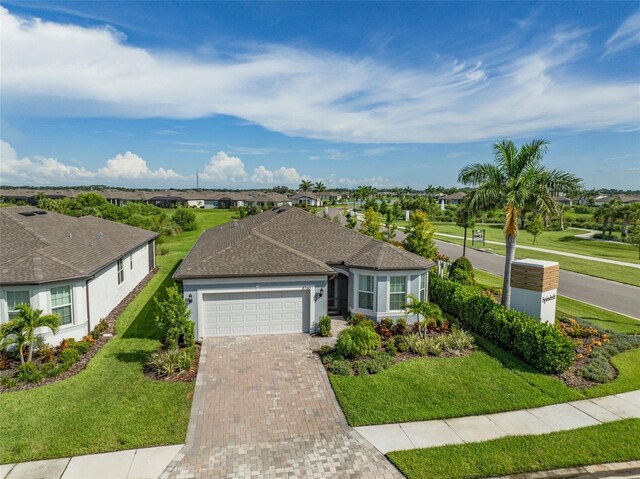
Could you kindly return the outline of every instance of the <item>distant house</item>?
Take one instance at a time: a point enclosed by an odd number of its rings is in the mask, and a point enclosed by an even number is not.
[[[428,270],[434,263],[430,260],[336,224],[297,208],[285,206],[274,208],[251,217],[206,230],[176,271],[174,278],[183,283],[184,296],[188,298],[198,337],[228,335],[317,332],[320,317],[327,314],[362,313],[376,322],[386,317],[399,318],[404,316],[409,294],[425,300],[428,296]]]
[[[300,192],[290,197],[292,203],[299,204],[309,206],[314,206],[314,207],[323,205],[323,201],[321,197],[318,193],[310,192]]]
[[[615,199],[619,199],[623,204],[629,204],[640,203],[640,198],[624,194],[618,195],[601,195],[597,197],[594,201],[594,206],[599,206],[607,204]]]
[[[140,283],[155,266],[155,241],[157,233],[90,216],[78,218],[37,209],[32,206],[0,208],[0,235],[2,242],[0,253],[0,324],[10,320],[16,313],[16,306],[25,303],[49,313],[60,314],[62,325],[56,335],[46,334],[45,339],[54,345],[65,338],[80,339],[105,317]]]
[[[569,206],[573,206],[573,199],[567,197],[562,195],[556,195],[558,196],[554,196],[554,199],[557,203]]]
[[[454,205],[460,204],[465,197],[466,197],[466,193],[460,191],[451,194],[440,197],[440,201],[444,201],[445,204],[456,204]]]
[[[323,203],[330,203],[339,202],[343,197],[342,193],[333,191],[328,191],[324,192],[318,193]]]

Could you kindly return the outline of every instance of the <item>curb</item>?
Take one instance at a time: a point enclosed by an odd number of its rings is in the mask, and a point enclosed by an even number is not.
[[[513,475],[494,477],[488,479],[542,479],[546,478],[585,479],[595,479],[599,478],[603,479],[610,478],[640,478],[640,460],[633,461],[593,465],[551,470],[535,472],[523,473]]]

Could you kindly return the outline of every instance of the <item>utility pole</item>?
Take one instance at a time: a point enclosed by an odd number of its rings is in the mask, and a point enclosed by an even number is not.
[[[196,189],[199,189],[199,172],[200,171],[196,170]]]

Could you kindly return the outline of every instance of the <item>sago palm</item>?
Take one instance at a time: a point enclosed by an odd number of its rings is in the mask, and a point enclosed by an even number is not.
[[[509,308],[511,293],[510,287],[511,265],[514,259],[519,227],[519,218],[527,205],[534,205],[539,214],[555,214],[557,206],[553,196],[560,193],[571,194],[576,191],[581,180],[572,174],[556,169],[550,170],[541,165],[543,157],[547,150],[547,142],[543,140],[535,140],[518,148],[511,140],[503,140],[493,145],[494,163],[478,163],[464,167],[459,173],[458,182],[477,188],[468,195],[467,203],[475,211],[487,210],[499,207],[503,209],[505,216],[504,229],[506,248],[502,304]]]

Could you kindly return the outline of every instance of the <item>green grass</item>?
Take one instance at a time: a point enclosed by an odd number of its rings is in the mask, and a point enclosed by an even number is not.
[[[117,320],[117,335],[103,347],[82,372],[68,379],[32,390],[0,394],[0,464],[178,443],[184,442],[190,411],[194,383],[178,383],[162,382],[146,379],[143,374],[143,364],[148,354],[159,347],[159,333],[154,324],[155,309],[152,297],[161,298],[167,285],[171,284],[171,274],[198,237],[203,229],[228,221],[231,217],[231,212],[219,210],[198,211],[199,231],[183,233],[165,240],[163,244],[169,249],[169,254],[156,258],[160,270]]]
[[[569,298],[559,295],[557,305],[557,317],[567,316],[580,318],[598,327],[620,333],[635,333],[640,334],[640,321],[636,320],[627,316],[591,305]],[[479,270],[475,270],[476,280],[479,285],[483,287],[502,287],[502,277]]]
[[[627,461],[640,459],[640,419],[631,419],[576,430],[552,433],[547,435],[510,437],[485,442],[446,446],[429,449],[420,449],[388,453],[389,458],[408,479],[469,479],[500,476],[519,473],[613,462]]]

